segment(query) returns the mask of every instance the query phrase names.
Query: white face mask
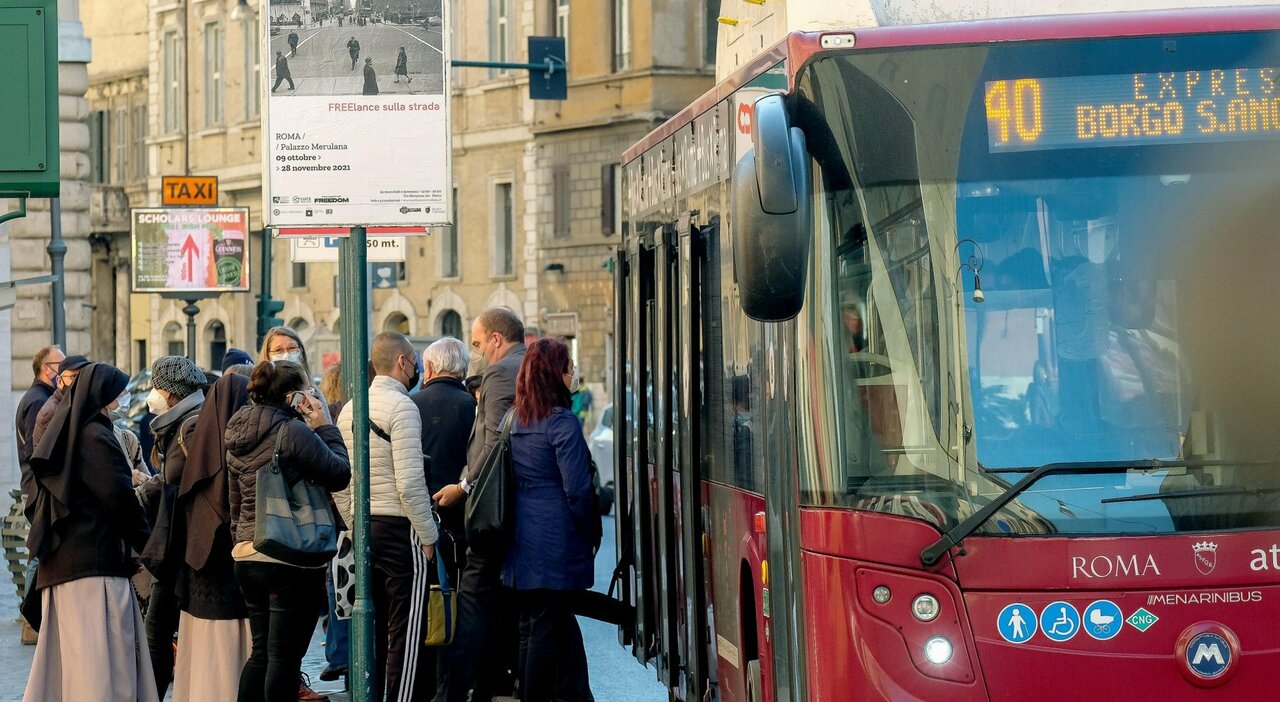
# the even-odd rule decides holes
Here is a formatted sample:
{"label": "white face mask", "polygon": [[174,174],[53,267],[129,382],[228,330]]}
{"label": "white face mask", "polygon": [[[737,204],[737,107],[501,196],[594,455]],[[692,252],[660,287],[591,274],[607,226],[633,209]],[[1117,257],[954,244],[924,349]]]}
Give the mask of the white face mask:
{"label": "white face mask", "polygon": [[571,375],[570,385],[568,389],[571,394],[575,393],[578,391],[580,384],[580,371],[578,366],[574,365]]}
{"label": "white face mask", "polygon": [[147,404],[150,411],[157,416],[161,415],[169,409],[169,405],[167,400],[160,392],[158,388],[152,388],[148,394],[147,399]]}
{"label": "white face mask", "polygon": [[287,361],[295,363],[301,363],[301,352],[282,352],[271,354],[268,358],[273,362]]}

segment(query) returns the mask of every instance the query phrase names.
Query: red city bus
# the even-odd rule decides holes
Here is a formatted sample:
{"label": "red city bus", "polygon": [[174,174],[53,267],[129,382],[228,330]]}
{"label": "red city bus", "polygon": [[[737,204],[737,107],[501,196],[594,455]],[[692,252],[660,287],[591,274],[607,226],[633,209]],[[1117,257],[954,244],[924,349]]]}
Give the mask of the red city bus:
{"label": "red city bus", "polygon": [[1052,17],[793,34],[628,150],[623,159],[625,223],[616,272],[618,536],[625,572],[621,596],[637,608],[633,655],[655,669],[675,700],[1275,700],[1270,670],[1280,664],[1280,447],[1277,441],[1280,311],[1274,301],[1280,246],[1280,7]]}

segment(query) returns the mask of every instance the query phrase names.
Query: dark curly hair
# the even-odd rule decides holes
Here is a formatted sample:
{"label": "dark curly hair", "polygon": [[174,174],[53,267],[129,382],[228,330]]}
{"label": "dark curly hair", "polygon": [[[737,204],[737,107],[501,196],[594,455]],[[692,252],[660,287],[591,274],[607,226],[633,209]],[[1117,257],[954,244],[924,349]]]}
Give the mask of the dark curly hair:
{"label": "dark curly hair", "polygon": [[571,396],[562,377],[569,370],[570,358],[568,345],[560,338],[544,338],[533,342],[528,348],[516,379],[515,405],[517,421],[526,426],[550,417],[555,407],[571,407]]}

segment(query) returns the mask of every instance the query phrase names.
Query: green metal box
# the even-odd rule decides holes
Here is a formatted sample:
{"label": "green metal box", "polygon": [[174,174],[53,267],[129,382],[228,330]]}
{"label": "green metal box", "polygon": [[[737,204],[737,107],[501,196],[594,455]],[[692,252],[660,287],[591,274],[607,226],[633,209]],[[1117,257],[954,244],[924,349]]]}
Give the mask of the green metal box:
{"label": "green metal box", "polygon": [[0,6],[0,146],[0,195],[26,194],[32,197],[56,197],[59,193],[58,57],[56,0],[11,0]]}

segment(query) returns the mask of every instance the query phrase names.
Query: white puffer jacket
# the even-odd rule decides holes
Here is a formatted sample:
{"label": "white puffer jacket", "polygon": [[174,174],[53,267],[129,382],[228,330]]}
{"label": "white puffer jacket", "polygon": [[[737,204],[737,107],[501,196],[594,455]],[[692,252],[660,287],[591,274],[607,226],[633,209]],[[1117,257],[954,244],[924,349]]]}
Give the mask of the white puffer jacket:
{"label": "white puffer jacket", "polygon": [[[426,478],[421,442],[421,417],[418,409],[400,382],[388,376],[376,376],[369,389],[369,419],[392,437],[390,443],[378,436],[367,427],[362,428],[369,435],[370,457],[370,515],[407,517],[423,545],[435,544],[438,533],[432,515],[432,499]],[[352,482],[348,488],[334,494],[335,502],[348,525],[354,524],[353,492],[355,483],[359,478],[353,471]],[[341,412],[337,422],[350,455],[354,456],[353,407],[349,401]]]}

